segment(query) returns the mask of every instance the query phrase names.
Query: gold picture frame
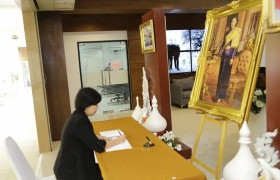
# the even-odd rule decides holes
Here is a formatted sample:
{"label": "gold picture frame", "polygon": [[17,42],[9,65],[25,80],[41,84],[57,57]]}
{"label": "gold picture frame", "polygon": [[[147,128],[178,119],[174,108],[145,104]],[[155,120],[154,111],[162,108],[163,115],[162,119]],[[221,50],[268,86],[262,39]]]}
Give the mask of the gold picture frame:
{"label": "gold picture frame", "polygon": [[141,45],[142,53],[156,52],[155,51],[155,44],[154,35],[153,20],[150,20],[144,23],[139,26],[140,32]]}
{"label": "gold picture frame", "polygon": [[194,109],[201,110],[212,115],[221,116],[238,123],[242,123],[244,119],[248,119],[259,67],[264,43],[264,36],[262,32],[262,0],[243,0],[239,1],[235,1],[221,8],[215,9],[207,12],[207,17],[205,25],[205,37],[198,60],[198,67],[194,84],[189,103],[189,107]]}
{"label": "gold picture frame", "polygon": [[279,32],[280,30],[280,0],[263,0],[263,12],[264,16],[263,16],[265,24],[265,32],[268,33],[272,33]]}

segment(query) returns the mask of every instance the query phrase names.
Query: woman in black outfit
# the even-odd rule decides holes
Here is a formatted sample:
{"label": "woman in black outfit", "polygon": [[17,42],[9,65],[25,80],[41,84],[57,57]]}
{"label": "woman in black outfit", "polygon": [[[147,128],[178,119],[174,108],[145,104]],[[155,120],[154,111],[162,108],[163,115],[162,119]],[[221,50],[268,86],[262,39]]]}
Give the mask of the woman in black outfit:
{"label": "woman in black outfit", "polygon": [[72,113],[64,125],[62,132],[61,143],[60,149],[57,156],[54,167],[54,173],[57,179],[58,180],[102,180],[102,176],[98,165],[95,161],[93,150],[100,153],[105,151],[106,148],[109,148],[120,143],[124,142],[126,136],[121,136],[116,139],[112,140],[101,136],[97,137],[94,132],[92,125],[88,117],[93,115],[97,112],[98,104],[101,100],[101,95],[95,90],[91,88],[81,88],[76,97],[75,102],[75,106],[76,110]]}

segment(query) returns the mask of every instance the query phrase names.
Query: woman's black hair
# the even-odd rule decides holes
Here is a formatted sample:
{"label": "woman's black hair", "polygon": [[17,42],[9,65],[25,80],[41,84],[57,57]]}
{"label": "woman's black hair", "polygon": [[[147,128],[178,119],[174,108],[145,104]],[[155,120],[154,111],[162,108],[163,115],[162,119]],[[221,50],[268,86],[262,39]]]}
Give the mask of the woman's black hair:
{"label": "woman's black hair", "polygon": [[234,15],[230,15],[228,18],[228,20],[229,26],[232,21],[232,19],[236,18],[237,23],[239,21],[238,14],[232,14]]}
{"label": "woman's black hair", "polygon": [[88,87],[80,89],[76,96],[75,101],[75,108],[78,110],[82,110],[82,111],[86,109],[87,107],[92,105],[96,105],[100,102],[101,102],[102,97],[101,96],[95,89]]}

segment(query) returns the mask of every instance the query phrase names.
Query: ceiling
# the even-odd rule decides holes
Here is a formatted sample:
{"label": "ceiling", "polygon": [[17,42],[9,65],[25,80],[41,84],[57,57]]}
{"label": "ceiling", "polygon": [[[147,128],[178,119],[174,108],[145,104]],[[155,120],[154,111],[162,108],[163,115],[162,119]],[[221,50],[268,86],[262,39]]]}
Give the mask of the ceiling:
{"label": "ceiling", "polygon": [[153,8],[160,8],[165,9],[166,13],[197,13],[206,12],[207,10],[223,6],[231,2],[233,0],[28,0],[30,1],[35,11],[64,11],[65,13],[88,14],[114,14],[139,13],[143,14]]}
{"label": "ceiling", "polygon": [[174,14],[179,13],[202,13],[207,11],[207,10],[223,6],[226,4],[231,2],[231,0],[0,0],[0,22],[1,26],[0,31],[0,41],[4,38],[10,38],[14,35],[18,35],[19,39],[24,38],[24,30],[21,10],[46,11],[60,11],[64,13],[75,14],[143,14],[151,9],[156,8],[160,8],[165,9],[165,12]]}

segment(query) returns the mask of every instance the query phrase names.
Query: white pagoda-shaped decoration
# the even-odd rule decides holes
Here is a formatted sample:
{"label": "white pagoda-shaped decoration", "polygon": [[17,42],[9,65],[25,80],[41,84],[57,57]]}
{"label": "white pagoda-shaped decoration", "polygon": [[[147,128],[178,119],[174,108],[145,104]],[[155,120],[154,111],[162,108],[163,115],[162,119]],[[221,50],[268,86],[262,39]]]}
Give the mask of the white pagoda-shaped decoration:
{"label": "white pagoda-shaped decoration", "polygon": [[223,171],[223,174],[224,180],[257,180],[261,171],[261,167],[258,163],[257,161],[252,154],[249,144],[251,143],[250,135],[250,131],[249,129],[246,121],[245,120],[239,132],[240,137],[239,139],[240,147],[238,152],[235,156],[225,167]]}
{"label": "white pagoda-shaped decoration", "polygon": [[161,115],[158,110],[157,100],[155,96],[153,96],[152,103],[152,105],[153,109],[151,113],[148,117],[147,119],[143,124],[143,126],[151,132],[159,132],[164,131],[167,125],[167,123],[164,117],[162,116]]}
{"label": "white pagoda-shaped decoration", "polygon": [[142,110],[140,106],[139,105],[139,99],[137,95],[136,99],[136,103],[137,103],[135,108],[132,114],[132,117],[141,124],[142,124]]}

